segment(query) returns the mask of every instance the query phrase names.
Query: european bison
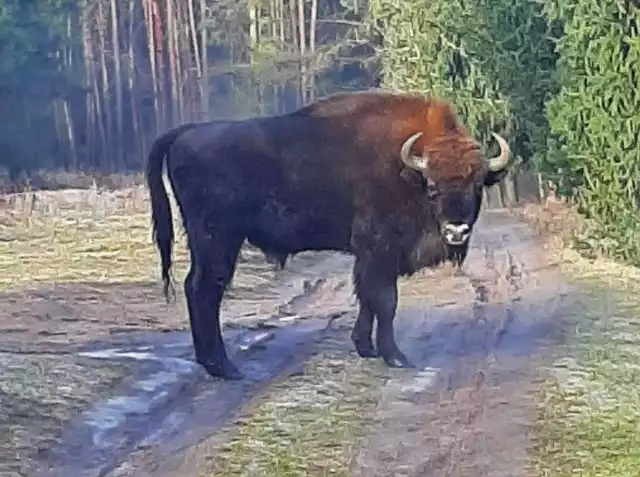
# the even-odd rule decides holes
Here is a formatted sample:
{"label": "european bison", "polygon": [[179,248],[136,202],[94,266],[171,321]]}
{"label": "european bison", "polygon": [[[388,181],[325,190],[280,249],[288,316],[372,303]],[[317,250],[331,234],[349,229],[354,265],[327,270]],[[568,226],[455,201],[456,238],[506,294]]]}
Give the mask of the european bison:
{"label": "european bison", "polygon": [[[470,236],[481,207],[483,188],[499,182],[507,173],[510,153],[506,140],[493,133],[501,149],[500,156],[486,160],[479,145],[459,122],[451,106],[437,99],[372,91],[339,94],[325,98],[285,115],[229,122],[224,125],[209,123],[183,125],[157,138],[150,153],[146,174],[151,197],[154,235],[160,254],[165,293],[170,285],[171,250],[174,237],[170,206],[161,176],[164,160],[187,233],[191,264],[185,287],[196,359],[212,375],[237,380],[244,376],[227,356],[218,318],[223,294],[235,270],[236,258],[245,239],[269,255],[282,257],[306,250],[334,250],[355,255],[354,276],[355,290],[360,307],[351,337],[361,358],[381,356],[390,367],[413,367],[395,342],[393,325],[397,304],[397,278],[449,260],[461,265],[467,254]],[[377,321],[376,348],[372,341],[374,317]]]}

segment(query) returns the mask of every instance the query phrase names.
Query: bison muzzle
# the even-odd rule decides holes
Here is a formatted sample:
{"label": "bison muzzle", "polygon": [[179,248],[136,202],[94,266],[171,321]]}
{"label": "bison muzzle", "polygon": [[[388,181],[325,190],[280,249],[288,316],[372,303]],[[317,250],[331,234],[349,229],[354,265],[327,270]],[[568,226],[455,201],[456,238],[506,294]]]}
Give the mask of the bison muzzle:
{"label": "bison muzzle", "polygon": [[[479,145],[459,121],[449,103],[420,96],[372,91],[340,94],[321,99],[294,112],[274,117],[183,125],[157,138],[151,149],[146,172],[151,198],[154,237],[160,253],[165,295],[171,286],[171,253],[174,237],[170,205],[162,178],[164,164],[181,213],[188,240],[191,265],[184,284],[196,359],[212,375],[236,380],[243,376],[228,357],[220,326],[220,307],[223,295],[233,275],[240,248],[246,240],[283,264],[287,256],[306,250],[332,250],[352,254],[355,258],[353,274],[359,310],[351,337],[359,354],[365,358],[381,356],[392,367],[413,366],[394,341],[394,322],[398,299],[397,278],[449,261],[460,265],[466,257],[472,231],[481,207],[483,189],[500,181],[507,173],[510,153],[507,142],[497,134],[493,134],[501,149],[499,156],[486,160]],[[377,322],[375,347],[371,335]]]}

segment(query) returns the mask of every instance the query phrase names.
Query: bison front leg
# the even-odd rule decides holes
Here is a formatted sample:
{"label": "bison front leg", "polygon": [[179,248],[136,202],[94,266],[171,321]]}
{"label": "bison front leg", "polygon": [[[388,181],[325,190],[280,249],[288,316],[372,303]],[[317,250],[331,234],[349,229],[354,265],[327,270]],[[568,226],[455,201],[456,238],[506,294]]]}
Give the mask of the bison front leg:
{"label": "bison front leg", "polygon": [[373,348],[371,344],[371,338],[373,315],[377,318],[377,326],[376,341],[378,354],[389,366],[408,368],[414,366],[399,348],[395,340],[394,331],[394,321],[398,302],[397,278],[388,273],[388,270],[367,264],[360,263],[357,259],[354,272],[356,291],[360,304],[360,312],[352,336],[359,353],[366,352]]}
{"label": "bison front leg", "polygon": [[191,258],[191,268],[184,283],[196,359],[210,375],[230,379],[243,379],[243,375],[228,357],[220,326],[220,308],[224,293],[234,273],[236,261],[243,239],[233,236],[206,235],[200,241],[190,240]]}

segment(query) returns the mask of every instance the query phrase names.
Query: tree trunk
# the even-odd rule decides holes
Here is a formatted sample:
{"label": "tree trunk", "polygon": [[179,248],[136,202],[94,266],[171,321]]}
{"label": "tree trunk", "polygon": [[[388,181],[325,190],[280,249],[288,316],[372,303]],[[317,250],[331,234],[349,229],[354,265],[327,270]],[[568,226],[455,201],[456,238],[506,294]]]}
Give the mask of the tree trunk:
{"label": "tree trunk", "polygon": [[163,27],[158,0],[150,0],[151,2],[155,39],[154,39],[156,58],[157,69],[156,71],[158,88],[160,112],[159,124],[162,130],[167,129],[166,96],[165,90],[166,86],[164,59]]}
{"label": "tree trunk", "polygon": [[285,45],[286,38],[285,25],[285,15],[284,0],[277,0],[277,12],[279,24],[279,38],[280,42],[279,46],[282,47]]}
{"label": "tree trunk", "polygon": [[250,62],[252,66],[251,73],[249,73],[249,78],[251,82],[252,93],[251,96],[251,107],[255,115],[262,115],[262,101],[261,82],[259,76],[259,72],[260,68],[257,64],[255,53],[259,46],[260,37],[259,34],[259,8],[256,4],[249,7],[249,38],[250,42],[249,49]]}
{"label": "tree trunk", "polygon": [[155,129],[154,134],[156,135],[160,132],[161,124],[160,117],[161,115],[159,99],[159,91],[157,69],[155,52],[154,17],[152,13],[152,0],[142,0],[143,2],[145,21],[147,32],[147,42],[151,73],[154,103],[154,111],[155,115],[154,119],[155,125]]}
{"label": "tree trunk", "polygon": [[[93,55],[93,46],[89,21],[89,8],[86,0],[82,6],[81,19],[82,45],[86,82],[92,88],[91,92],[86,95],[85,101],[87,138],[86,143],[90,164],[95,166],[97,148],[95,136],[98,121],[96,117],[95,99],[98,92],[95,77],[95,67]],[[101,147],[105,147],[102,142]]]}
{"label": "tree trunk", "polygon": [[129,0],[129,28],[128,35],[129,39],[128,48],[128,83],[131,112],[131,121],[134,137],[133,142],[136,146],[135,151],[139,161],[142,157],[146,157],[146,143],[144,139],[145,135],[140,120],[140,114],[138,110],[138,98],[136,78],[134,42],[135,6],[135,0]]}
{"label": "tree trunk", "polygon": [[169,59],[170,79],[171,89],[169,106],[171,109],[171,126],[176,126],[179,122],[179,111],[181,107],[179,100],[178,91],[177,61],[176,54],[176,29],[175,12],[173,0],[166,0],[167,28],[167,48]]}
{"label": "tree trunk", "polygon": [[187,107],[186,94],[188,93],[190,84],[188,71],[191,63],[191,56],[188,52],[188,47],[184,49],[183,44],[188,46],[188,20],[185,14],[185,4],[180,1],[176,3],[176,26],[174,36],[174,43],[176,58],[176,70],[178,82],[178,94],[180,106],[179,111],[179,122],[182,123],[186,122],[186,118],[191,116],[188,112]]}
{"label": "tree trunk", "polygon": [[309,100],[312,101],[315,97],[315,83],[316,71],[315,64],[316,60],[315,56],[316,42],[316,32],[318,8],[318,0],[312,0],[311,7],[311,16],[309,30],[309,48],[312,55],[311,60],[313,63],[310,73],[309,82]]}
{"label": "tree trunk", "polygon": [[203,120],[209,120],[210,116],[209,95],[209,83],[208,60],[207,49],[208,51],[208,18],[207,13],[206,0],[200,0],[201,24],[201,42],[202,40],[201,53],[202,57],[201,64],[202,74],[201,72],[200,82],[201,100],[202,104],[201,108]]}
{"label": "tree trunk", "polygon": [[75,139],[73,122],[71,117],[69,105],[67,100],[62,100],[62,109],[64,120],[69,151],[71,159],[71,163],[69,165],[69,169],[72,171],[77,171],[79,166],[78,161],[78,157],[76,143]]}
{"label": "tree trunk", "polygon": [[[296,0],[288,0],[290,12],[290,18],[291,40],[296,51],[300,55],[301,46],[300,45],[300,38],[298,34],[297,24],[296,17]],[[300,64],[298,64],[297,78],[293,78],[294,81],[298,81],[296,86],[298,93],[296,96],[296,103],[293,107],[298,107],[301,103],[300,99],[301,87],[301,83]]]}
{"label": "tree trunk", "polygon": [[501,194],[499,184],[486,188],[484,188],[485,204],[486,208],[490,209],[501,208],[503,207],[503,203]]}
{"label": "tree trunk", "polygon": [[202,65],[200,55],[200,48],[199,46],[195,18],[194,0],[189,0],[187,1],[189,20],[189,27],[194,57],[196,68],[197,77],[201,77],[202,73]]}
{"label": "tree trunk", "polygon": [[111,26],[114,70],[114,83],[116,100],[115,111],[116,118],[115,157],[115,168],[118,169],[124,166],[123,135],[123,91],[122,80],[119,30],[117,4],[117,0],[110,0],[111,18]]}
{"label": "tree trunk", "polygon": [[94,167],[99,168],[104,166],[104,158],[108,155],[107,137],[103,103],[103,98],[100,87],[94,51],[94,39],[91,33],[91,26],[89,23],[89,4],[87,3],[85,9],[85,21],[84,25],[86,29],[84,33],[85,56],[88,63],[88,76],[92,91],[90,97],[92,104],[90,109],[95,113],[95,122],[100,140],[100,147],[96,154],[94,154],[94,159],[93,163]]}
{"label": "tree trunk", "polygon": [[307,103],[307,86],[306,69],[307,71],[305,55],[306,57],[306,34],[305,21],[304,0],[298,0],[298,19],[299,47],[300,63],[299,61],[300,77],[299,85],[300,91],[300,99],[302,104]]}
{"label": "tree trunk", "polygon": [[518,201],[518,194],[516,182],[516,171],[512,167],[508,172],[505,178],[502,183],[503,185],[503,202],[506,207],[513,207],[517,205]]}
{"label": "tree trunk", "polygon": [[[199,120],[201,116],[200,113],[202,101],[202,93],[201,89],[202,81],[202,66],[200,54],[200,49],[198,41],[198,37],[195,20],[195,15],[194,0],[187,0],[188,28],[193,59],[195,64],[196,88],[192,90],[190,106],[191,117],[196,116]],[[192,85],[192,80],[188,82]]]}
{"label": "tree trunk", "polygon": [[105,38],[107,24],[101,1],[98,4],[98,29],[100,48],[100,62],[102,77],[102,104],[105,106],[103,111],[106,127],[106,139],[105,143],[107,147],[104,152],[103,161],[107,161],[100,166],[109,169],[113,168],[113,150],[109,148],[113,141],[111,110],[110,105],[111,105],[110,90],[109,92],[110,85],[107,67],[106,56],[106,42]]}

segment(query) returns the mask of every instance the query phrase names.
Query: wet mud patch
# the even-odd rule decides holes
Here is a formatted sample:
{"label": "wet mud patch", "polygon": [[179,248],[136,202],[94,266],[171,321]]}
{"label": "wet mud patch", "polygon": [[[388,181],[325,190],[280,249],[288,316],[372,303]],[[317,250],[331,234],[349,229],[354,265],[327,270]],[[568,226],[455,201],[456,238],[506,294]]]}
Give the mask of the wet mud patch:
{"label": "wet mud patch", "polygon": [[244,403],[248,402],[276,379],[299,371],[314,350],[319,339],[334,332],[330,329],[339,317],[311,319],[284,326],[262,324],[251,330],[228,329],[227,341],[231,357],[247,376],[243,381],[227,381],[211,378],[193,360],[190,335],[184,332],[164,335],[142,334],[114,348],[97,345],[87,346],[80,354],[99,360],[135,360],[142,365],[106,399],[100,401],[68,426],[60,444],[48,460],[53,471],[41,474],[52,477],[109,475],[114,476],[131,475],[132,467],[138,476],[142,472],[158,475],[158,464],[194,445],[221,429]]}
{"label": "wet mud patch", "polygon": [[61,436],[65,425],[76,416],[90,407],[95,400],[103,398],[131,372],[127,365],[119,363],[106,363],[98,366],[94,360],[70,355],[30,354],[14,354],[0,353],[0,419],[0,475],[31,477],[42,469],[39,465]]}

